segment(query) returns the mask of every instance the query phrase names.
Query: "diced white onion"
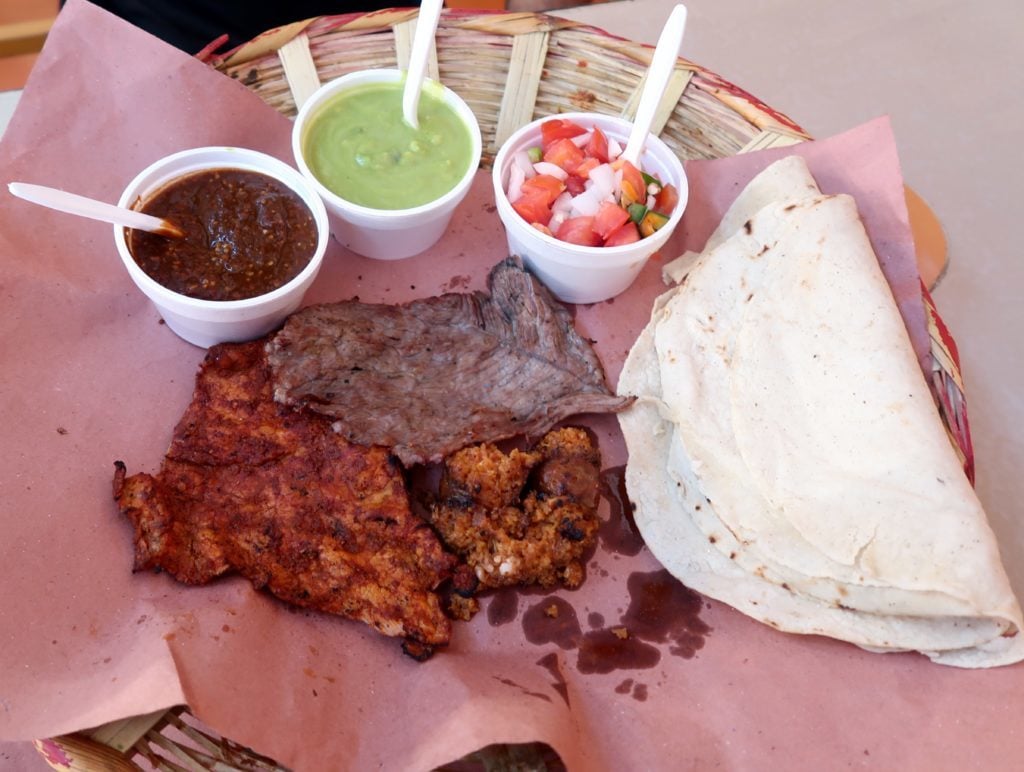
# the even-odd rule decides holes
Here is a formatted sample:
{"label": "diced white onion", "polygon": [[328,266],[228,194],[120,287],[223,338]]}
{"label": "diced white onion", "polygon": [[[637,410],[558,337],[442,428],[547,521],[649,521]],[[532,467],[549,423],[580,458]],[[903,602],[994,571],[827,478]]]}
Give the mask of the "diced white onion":
{"label": "diced white onion", "polygon": [[548,223],[548,227],[553,235],[557,235],[558,231],[561,226],[568,218],[568,213],[563,211],[558,212],[554,212]]}
{"label": "diced white onion", "polygon": [[622,145],[612,137],[608,136],[608,150],[609,160],[614,160],[620,156],[623,150]]}
{"label": "diced white onion", "polygon": [[623,170],[621,168],[615,171],[614,179],[615,178],[613,194],[616,200],[620,200],[622,191]]}
{"label": "diced white onion", "polygon": [[537,174],[545,174],[553,176],[560,180],[564,180],[568,177],[568,173],[555,164],[548,162],[541,161],[532,165]]}
{"label": "diced white onion", "polygon": [[661,186],[656,183],[652,182],[647,185],[647,193],[653,196],[658,194],[661,190]]}
{"label": "diced white onion", "polygon": [[592,188],[591,190],[586,190],[572,198],[572,216],[592,216],[596,215],[599,208],[602,197],[597,195]]}
{"label": "diced white onion", "polygon": [[645,204],[648,209],[653,209],[655,202],[655,196],[651,195],[647,195]]}
{"label": "diced white onion", "polygon": [[525,176],[523,171],[518,164],[513,163],[509,168],[509,181],[507,189],[507,193],[510,203],[513,203],[521,197],[522,193],[521,186],[525,180]]}
{"label": "diced white onion", "polygon": [[590,171],[589,176],[589,181],[593,183],[593,187],[600,193],[600,197],[603,198],[613,193],[616,185],[615,176],[615,172],[609,164],[601,164]]}
{"label": "diced white onion", "polygon": [[571,140],[577,147],[585,147],[590,141],[593,131],[588,129],[585,133],[572,137]]}
{"label": "diced white onion", "polygon": [[524,150],[519,150],[513,156],[514,165],[521,169],[524,175],[525,179],[535,176],[536,172],[533,167],[533,163],[530,159],[528,152]]}
{"label": "diced white onion", "polygon": [[568,191],[565,191],[559,195],[552,204],[552,210],[553,214],[559,214],[563,215],[563,219],[567,218],[571,210],[573,197]]}

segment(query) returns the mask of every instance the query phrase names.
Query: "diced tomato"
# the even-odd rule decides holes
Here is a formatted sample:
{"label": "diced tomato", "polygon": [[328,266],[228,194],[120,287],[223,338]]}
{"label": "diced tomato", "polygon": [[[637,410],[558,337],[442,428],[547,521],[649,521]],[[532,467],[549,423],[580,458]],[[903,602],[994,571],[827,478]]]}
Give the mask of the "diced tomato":
{"label": "diced tomato", "polygon": [[646,187],[640,170],[628,160],[618,159],[613,163],[613,168],[622,170],[623,175],[622,184],[622,198],[621,203],[624,207],[637,202],[642,203],[646,201]]}
{"label": "diced tomato", "polygon": [[565,138],[556,141],[545,150],[543,160],[556,164],[570,174],[584,161],[585,157],[583,150],[575,145],[571,139]]}
{"label": "diced tomato", "polygon": [[604,246],[618,246],[633,243],[640,240],[640,235],[636,225],[633,221],[628,221],[608,236],[604,242]]}
{"label": "diced tomato", "polygon": [[541,196],[545,203],[548,206],[565,190],[566,186],[562,181],[552,175],[542,174],[538,174],[524,181],[521,186],[522,194],[527,195],[537,194]]}
{"label": "diced tomato", "polygon": [[574,170],[574,174],[584,179],[584,180],[588,179],[591,170],[601,165],[601,161],[593,157],[588,157]]}
{"label": "diced tomato", "polygon": [[578,195],[585,190],[585,182],[584,178],[573,173],[566,178],[565,183],[566,190],[574,196]]}
{"label": "diced tomato", "polygon": [[551,218],[552,212],[550,202],[546,201],[544,192],[530,192],[523,195],[512,204],[515,211],[529,223],[540,223],[546,225]]}
{"label": "diced tomato", "polygon": [[594,216],[581,216],[567,219],[559,228],[556,235],[559,240],[585,246],[601,246],[601,239],[594,229]]}
{"label": "diced tomato", "polygon": [[602,239],[607,239],[614,232],[620,228],[630,220],[629,213],[621,207],[611,202],[606,201],[602,202],[594,219],[594,229]]}
{"label": "diced tomato", "polygon": [[679,193],[673,184],[665,184],[655,198],[654,211],[662,214],[669,215],[673,212],[679,201]]}
{"label": "diced tomato", "polygon": [[598,159],[601,163],[605,163],[609,161],[609,144],[606,136],[599,128],[595,126],[592,131],[591,137],[586,147],[586,152],[587,156]]}
{"label": "diced tomato", "polygon": [[558,140],[578,136],[586,132],[586,128],[567,120],[554,118],[550,120],[545,121],[541,124],[542,140],[542,149],[545,151]]}
{"label": "diced tomato", "polygon": [[[541,160],[560,168],[565,174],[551,167],[519,183],[520,197],[512,206],[532,228],[567,242],[587,246],[618,246],[633,243],[652,234],[667,223],[670,216],[679,207],[680,197],[678,189],[672,184],[663,185],[655,178],[645,174],[634,164],[620,157],[609,161],[610,145],[614,144],[599,127],[588,129],[564,118],[551,118],[542,122],[540,146],[531,147],[529,151],[533,164]],[[606,174],[609,166],[615,173],[617,202],[601,201],[594,215],[566,218],[567,212],[552,213],[556,200],[586,193],[589,185],[612,186],[613,180]],[[591,212],[596,200],[581,200],[577,210]],[[597,167],[602,167],[597,180],[588,183]]]}

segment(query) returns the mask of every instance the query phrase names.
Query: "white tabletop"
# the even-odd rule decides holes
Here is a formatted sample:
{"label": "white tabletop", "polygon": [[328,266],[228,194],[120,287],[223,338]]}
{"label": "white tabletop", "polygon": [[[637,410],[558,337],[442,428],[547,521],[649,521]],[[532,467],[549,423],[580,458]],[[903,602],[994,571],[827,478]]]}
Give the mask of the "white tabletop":
{"label": "white tabletop", "polygon": [[2,135],[12,116],[21,94],[21,90],[12,90],[10,91],[0,91],[0,135]]}

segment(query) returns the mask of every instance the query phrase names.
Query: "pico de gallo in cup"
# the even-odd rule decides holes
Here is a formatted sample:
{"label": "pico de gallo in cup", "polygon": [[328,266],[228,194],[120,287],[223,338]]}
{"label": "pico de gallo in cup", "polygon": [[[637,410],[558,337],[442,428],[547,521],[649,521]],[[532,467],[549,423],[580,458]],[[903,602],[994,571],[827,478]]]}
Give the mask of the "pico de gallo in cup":
{"label": "pico de gallo in cup", "polygon": [[597,126],[587,128],[574,121],[563,118],[548,118],[541,123],[540,144],[514,152],[506,193],[514,210],[533,227],[562,241],[587,246],[621,246],[648,237],[666,225],[679,201],[679,191],[672,182],[663,182],[620,156],[624,146]]}
{"label": "pico de gallo in cup", "polygon": [[505,227],[511,253],[517,254],[557,297],[567,302],[588,303],[609,299],[627,289],[652,254],[665,244],[681,218],[686,205],[688,189],[683,166],[672,150],[654,135],[650,136],[637,165],[621,157],[632,125],[622,118],[591,113],[568,113],[535,121],[514,133],[500,148],[492,172],[497,209]]}

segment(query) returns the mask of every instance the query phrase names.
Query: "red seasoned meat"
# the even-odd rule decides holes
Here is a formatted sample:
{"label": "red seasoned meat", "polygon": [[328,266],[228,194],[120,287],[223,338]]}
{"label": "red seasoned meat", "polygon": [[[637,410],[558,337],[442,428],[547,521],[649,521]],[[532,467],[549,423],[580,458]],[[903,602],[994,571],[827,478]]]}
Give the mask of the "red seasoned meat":
{"label": "red seasoned meat", "polygon": [[198,374],[193,400],[178,424],[159,473],[127,475],[124,463],[116,462],[113,496],[135,529],[135,570],[161,568],[185,584],[204,584],[225,573],[236,572],[288,603],[364,621],[384,634],[404,638],[406,652],[421,658],[450,639],[451,626],[434,591],[450,574],[454,563],[429,527],[412,513],[402,472],[385,448],[353,445],[334,433],[325,417],[284,407],[272,401],[263,340],[242,344],[224,344],[211,348]]}

